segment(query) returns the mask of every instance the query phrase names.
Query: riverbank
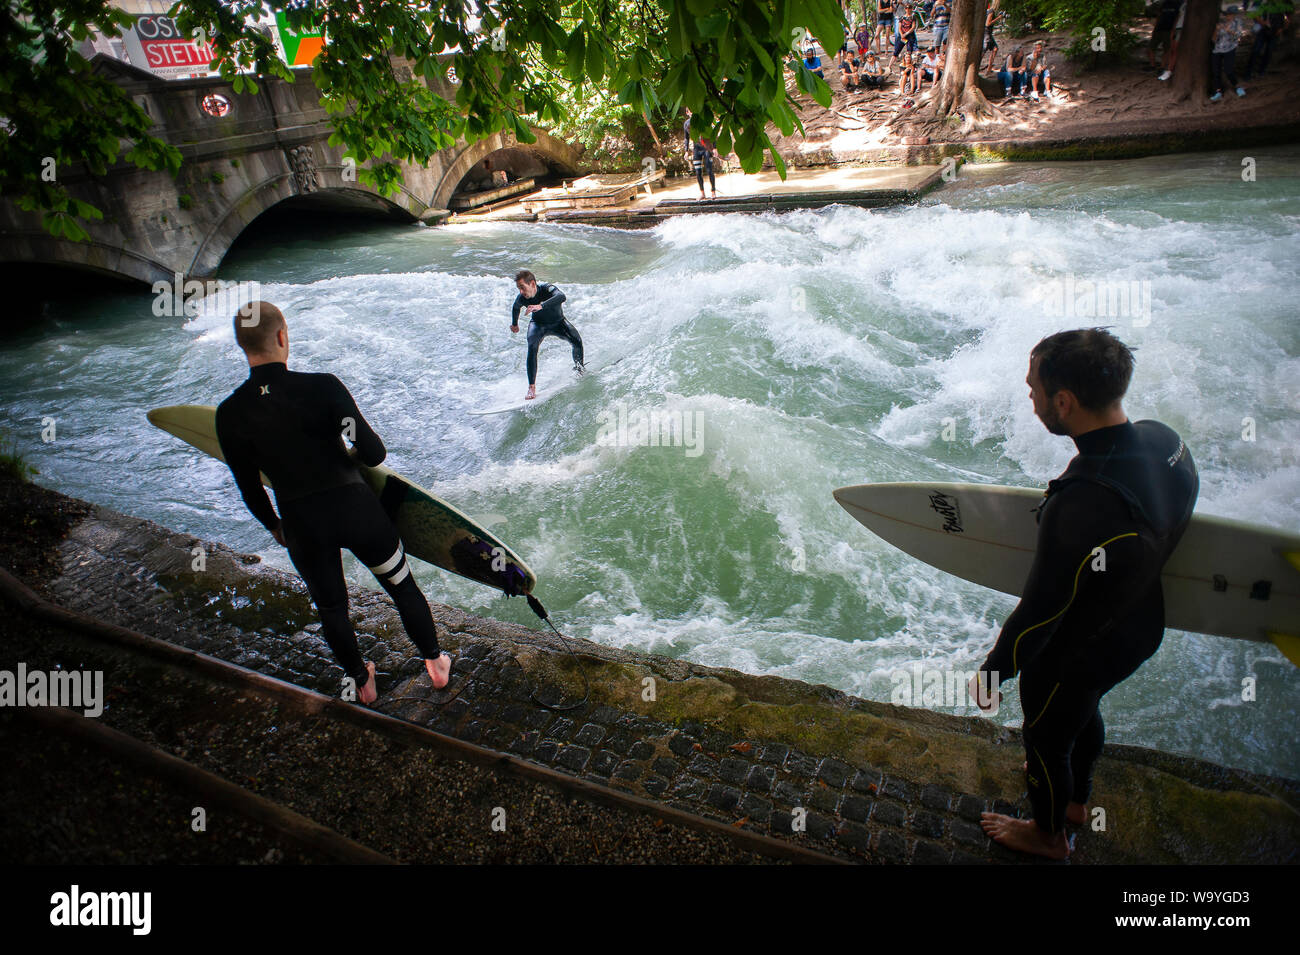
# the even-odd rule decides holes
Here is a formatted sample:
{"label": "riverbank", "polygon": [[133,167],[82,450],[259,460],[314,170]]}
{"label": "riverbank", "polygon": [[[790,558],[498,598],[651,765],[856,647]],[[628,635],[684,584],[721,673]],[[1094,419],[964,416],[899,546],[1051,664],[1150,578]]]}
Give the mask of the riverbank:
{"label": "riverbank", "polygon": [[747,176],[738,169],[717,170],[715,195],[702,200],[696,179],[689,177],[665,178],[651,193],[641,192],[628,201],[597,208],[552,209],[533,212],[525,211],[520,200],[509,200],[485,212],[454,214],[444,220],[450,224],[496,221],[555,222],[646,229],[675,216],[712,212],[762,212],[821,207],[837,204],[873,209],[913,203],[955,175],[960,160],[950,165],[845,166],[790,171],[784,180],[771,170]]}
{"label": "riverbank", "polygon": [[[431,731],[696,816],[856,861],[904,863],[1024,862],[985,839],[978,825],[979,812],[1024,810],[1019,733],[988,722],[858,699],[822,686],[704,666],[572,640],[574,656],[552,635],[433,605],[443,643],[458,659],[451,695],[432,691],[388,601],[378,592],[353,589],[353,617],[364,651],[380,668],[378,711]],[[298,580],[260,566],[259,559],[93,505],[69,506],[66,537],[5,543],[0,563],[33,566],[32,552],[48,552],[54,561],[34,584],[65,607],[329,696],[338,696],[341,674],[320,637]],[[1098,770],[1095,801],[1104,810],[1105,828],[1077,833],[1074,862],[1293,862],[1300,842],[1300,784],[1136,747],[1108,745]],[[274,757],[291,778],[302,767],[288,750]],[[577,707],[560,713],[538,706],[534,698]],[[207,557],[202,571],[194,571],[193,549],[201,544]],[[61,496],[34,488],[20,493],[57,502]],[[4,655],[12,667],[16,648],[11,627]],[[308,772],[297,777],[303,790],[311,785]]]}
{"label": "riverbank", "polygon": [[[1251,43],[1240,44],[1237,67],[1246,96],[1237,97],[1231,89],[1220,103],[1198,97],[1178,102],[1147,61],[1147,44],[1141,41],[1121,62],[1109,57],[1096,69],[1089,58],[1071,59],[1063,55],[1071,36],[1034,30],[1020,36],[998,35],[999,53],[991,71],[987,52],[982,56],[980,80],[992,108],[989,118],[974,125],[959,116],[942,123],[920,121],[931,98],[931,87],[912,97],[899,92],[898,70],[888,73],[886,89],[863,91],[846,89],[834,55],[822,57],[832,103],[825,109],[795,89],[792,77],[786,85],[800,102],[805,131],[786,136],[770,126],[773,143],[788,163],[798,166],[832,162],[935,161],[926,146],[953,148],[972,160],[1023,160],[1133,158],[1147,155],[1300,142],[1300,103],[1293,94],[1300,85],[1300,61],[1294,56],[1295,38],[1287,37],[1276,50],[1266,74],[1244,79]],[[1018,46],[1029,52],[1038,41],[1043,43],[1055,93],[1034,99],[1004,96],[996,71]],[[1152,21],[1142,20],[1136,29],[1141,40],[1148,40]],[[923,49],[929,36],[922,30]]]}

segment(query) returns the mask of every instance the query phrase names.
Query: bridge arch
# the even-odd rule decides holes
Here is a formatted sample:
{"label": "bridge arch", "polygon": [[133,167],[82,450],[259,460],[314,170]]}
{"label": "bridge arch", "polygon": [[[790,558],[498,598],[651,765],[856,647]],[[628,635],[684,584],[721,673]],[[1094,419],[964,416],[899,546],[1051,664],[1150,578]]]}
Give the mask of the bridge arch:
{"label": "bridge arch", "polygon": [[540,129],[531,129],[537,140],[533,143],[520,143],[512,133],[500,132],[462,147],[445,169],[429,201],[429,206],[438,209],[447,209],[452,196],[468,173],[482,160],[493,153],[503,149],[518,148],[532,151],[549,164],[559,169],[566,174],[577,174],[581,167],[580,155],[572,146]]}
{"label": "bridge arch", "polygon": [[426,205],[403,184],[395,199],[386,198],[368,187],[344,178],[344,165],[336,164],[316,166],[318,185],[304,192],[296,188],[292,171],[272,176],[255,184],[234,202],[203,238],[186,273],[196,276],[211,275],[234,243],[247,227],[265,212],[291,199],[304,206],[313,205],[322,209],[336,208],[373,213],[380,216],[415,221]]}

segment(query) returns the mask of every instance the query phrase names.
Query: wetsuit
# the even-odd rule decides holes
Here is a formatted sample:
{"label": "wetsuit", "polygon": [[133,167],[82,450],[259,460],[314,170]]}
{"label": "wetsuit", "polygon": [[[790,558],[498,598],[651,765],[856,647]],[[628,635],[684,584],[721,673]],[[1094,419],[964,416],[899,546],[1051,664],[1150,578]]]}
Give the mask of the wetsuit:
{"label": "wetsuit", "polygon": [[[363,418],[347,388],[333,375],[290,372],[283,362],[253,366],[248,379],[217,407],[216,418],[217,437],[248,509],[269,531],[281,526],[291,561],[302,577],[320,616],[323,634],[341,667],[362,686],[369,678],[350,620],[340,549],[346,547],[371,570],[397,606],[406,631],[426,659],[436,659],[440,653],[429,605],[411,574],[399,536],[378,497],[369,489],[341,437],[346,429],[353,436],[357,460],[373,468],[387,456],[383,443]],[[259,470],[267,476],[275,491],[278,517],[259,479]]]}
{"label": "wetsuit", "polygon": [[703,195],[704,188],[704,174],[707,170],[711,192],[716,193],[715,171],[713,158],[714,146],[706,141],[702,140],[694,143],[693,158],[693,167],[696,174],[700,190]]}
{"label": "wetsuit", "polygon": [[530,386],[536,385],[537,359],[539,347],[544,338],[552,335],[560,337],[570,342],[574,364],[582,367],[584,359],[583,343],[580,334],[565,317],[561,305],[567,298],[555,285],[538,283],[535,296],[529,298],[519,293],[512,306],[510,314],[512,327],[517,327],[520,310],[531,305],[542,305],[541,309],[532,313],[527,335],[528,348],[527,361],[528,382]]}
{"label": "wetsuit", "polygon": [[1100,698],[1155,653],[1162,640],[1165,619],[1160,573],[1190,520],[1200,484],[1190,453],[1176,432],[1153,420],[1101,428],[1074,438],[1079,452],[1061,476],[1049,484],[1046,499],[1040,508],[1037,552],[1019,604],[1007,621],[981,669],[1005,681],[1019,674],[1029,795],[1038,827],[1047,832],[1061,831],[1068,802],[1085,803],[1090,796],[1093,768],[1104,741],[1104,727],[1098,706]]}

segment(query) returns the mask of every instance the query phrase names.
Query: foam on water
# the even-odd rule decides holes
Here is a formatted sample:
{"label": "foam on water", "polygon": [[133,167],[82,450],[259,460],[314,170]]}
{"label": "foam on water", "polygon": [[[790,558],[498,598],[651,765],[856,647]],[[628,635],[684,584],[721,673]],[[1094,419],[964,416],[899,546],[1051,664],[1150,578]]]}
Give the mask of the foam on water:
{"label": "foam on water", "polygon": [[[1187,439],[1202,473],[1201,511],[1300,530],[1300,336],[1293,305],[1300,269],[1300,163],[1264,152],[1254,193],[1217,185],[1233,171],[1232,157],[974,171],[920,206],[878,212],[842,207],[777,215],[685,215],[640,233],[575,226],[486,225],[463,228],[367,228],[251,242],[227,258],[224,278],[263,282],[261,295],[288,312],[294,367],[338,374],[389,445],[391,465],[473,515],[482,516],[539,573],[539,594],[565,630],[604,643],[818,682],[887,701],[897,672],[918,661],[937,668],[974,669],[1015,601],[932,570],[874,538],[832,502],[832,488],[865,481],[938,479],[1040,485],[1062,470],[1073,449],[1034,419],[1024,380],[1030,346],[1059,327],[1110,323],[1137,351],[1129,414],[1165,420]],[[153,319],[148,296],[106,296],[91,307],[65,307],[45,329],[16,336],[0,354],[0,408],[47,484],[289,565],[243,508],[226,469],[146,425],[144,411],[160,404],[219,401],[245,376],[221,302],[183,319]],[[1184,751],[1244,767],[1297,776],[1297,672],[1268,646],[1170,632],[1159,654],[1105,701],[1109,739]],[[552,401],[510,415],[470,417],[498,392],[523,391],[524,336],[507,331],[513,271],[524,266],[561,285],[597,373],[573,381],[565,343],[543,345],[539,387],[566,389]],[[1050,292],[1068,278],[1149,283],[1151,314],[1104,318],[1050,314]],[[700,423],[699,446],[611,446],[600,434],[620,411]],[[527,624],[526,607],[423,565],[417,574],[432,599]],[[1268,706],[1241,702],[1241,679],[1253,675],[1271,688]],[[59,417],[59,441],[46,447],[34,438],[44,415]],[[1014,692],[996,719],[1020,719]],[[350,579],[370,586],[366,571],[349,562]],[[1254,421],[1256,441],[1243,440],[1243,418]]]}

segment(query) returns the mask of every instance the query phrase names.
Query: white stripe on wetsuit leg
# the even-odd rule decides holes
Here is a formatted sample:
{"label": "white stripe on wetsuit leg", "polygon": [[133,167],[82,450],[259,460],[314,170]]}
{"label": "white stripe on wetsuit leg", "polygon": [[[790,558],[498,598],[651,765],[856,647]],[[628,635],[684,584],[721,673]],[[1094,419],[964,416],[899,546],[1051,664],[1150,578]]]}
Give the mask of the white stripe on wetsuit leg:
{"label": "white stripe on wetsuit leg", "polygon": [[379,565],[370,567],[373,573],[380,577],[388,574],[394,570],[402,561],[403,557],[403,548],[399,541],[398,548],[392,557]]}
{"label": "white stripe on wetsuit leg", "polygon": [[409,573],[409,563],[403,560],[400,571],[393,574],[388,578],[389,582],[393,585],[400,584],[406,577]]}

